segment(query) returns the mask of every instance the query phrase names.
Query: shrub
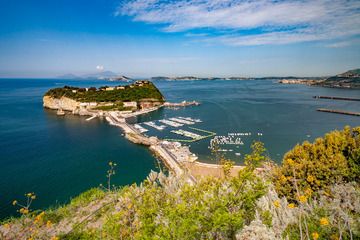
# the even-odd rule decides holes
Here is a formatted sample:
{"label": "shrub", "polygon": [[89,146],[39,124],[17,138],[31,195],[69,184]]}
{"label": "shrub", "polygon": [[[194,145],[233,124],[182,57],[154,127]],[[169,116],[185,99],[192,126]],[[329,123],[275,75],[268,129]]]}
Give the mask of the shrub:
{"label": "shrub", "polygon": [[315,192],[322,189],[326,190],[329,186],[342,181],[346,182],[359,180],[360,172],[360,127],[352,128],[346,127],[341,131],[334,131],[327,134],[322,138],[317,138],[313,144],[306,141],[301,145],[297,145],[284,156],[283,163],[280,167],[275,170],[274,177],[274,181],[276,189],[281,196],[285,196],[290,200],[297,201],[300,194],[304,194],[308,196]]}

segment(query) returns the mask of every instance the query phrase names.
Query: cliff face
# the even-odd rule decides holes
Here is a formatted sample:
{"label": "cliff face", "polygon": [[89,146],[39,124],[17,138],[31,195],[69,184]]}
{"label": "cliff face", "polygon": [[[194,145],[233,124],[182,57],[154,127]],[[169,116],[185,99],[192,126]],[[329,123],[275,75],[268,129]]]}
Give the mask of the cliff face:
{"label": "cliff face", "polygon": [[50,109],[60,109],[60,108],[66,111],[70,111],[75,112],[80,106],[80,102],[78,102],[72,99],[66,97],[56,98],[49,96],[44,96],[43,99],[43,106]]}

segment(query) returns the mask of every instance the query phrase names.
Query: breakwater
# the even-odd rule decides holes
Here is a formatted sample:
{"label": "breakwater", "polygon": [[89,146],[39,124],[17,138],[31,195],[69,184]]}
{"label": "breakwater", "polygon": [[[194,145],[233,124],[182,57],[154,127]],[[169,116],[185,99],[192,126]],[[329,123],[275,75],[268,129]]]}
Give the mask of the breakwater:
{"label": "breakwater", "polygon": [[313,96],[313,98],[318,99],[325,99],[338,100],[353,101],[360,101],[360,98],[356,98],[344,97],[328,96]]}
{"label": "breakwater", "polygon": [[318,110],[317,108],[317,111],[324,112],[333,113],[346,115],[359,116],[360,116],[360,112],[353,112],[338,110],[327,109],[323,108],[319,108]]}

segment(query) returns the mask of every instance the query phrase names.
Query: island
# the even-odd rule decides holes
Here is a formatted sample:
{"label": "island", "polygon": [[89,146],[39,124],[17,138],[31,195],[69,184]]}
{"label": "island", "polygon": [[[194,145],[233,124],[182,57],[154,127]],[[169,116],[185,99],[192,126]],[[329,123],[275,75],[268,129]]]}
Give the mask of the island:
{"label": "island", "polygon": [[155,109],[163,105],[165,101],[163,96],[160,91],[156,88],[154,84],[149,81],[137,81],[134,83],[129,85],[109,86],[105,86],[98,88],[93,87],[85,88],[66,86],[59,88],[50,89],[43,97],[43,104],[45,108],[60,110],[57,112],[69,111],[74,114],[85,115],[103,115],[105,111],[121,111],[125,113],[135,112],[139,110],[144,110]]}

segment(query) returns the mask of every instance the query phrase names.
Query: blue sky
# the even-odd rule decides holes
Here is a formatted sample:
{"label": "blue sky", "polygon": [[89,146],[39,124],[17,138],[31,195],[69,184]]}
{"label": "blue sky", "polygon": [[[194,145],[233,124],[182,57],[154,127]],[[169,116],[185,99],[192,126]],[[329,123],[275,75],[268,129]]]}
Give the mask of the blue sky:
{"label": "blue sky", "polygon": [[360,1],[356,0],[267,1],[219,0],[180,0],[176,1],[164,0],[146,0],[124,1],[98,0],[87,1],[81,0],[1,0],[0,15],[0,77],[52,77],[68,73],[84,74],[107,70],[134,77],[193,75],[200,76],[282,76],[290,75],[305,76],[317,76],[332,75],[351,69],[360,67]]}

